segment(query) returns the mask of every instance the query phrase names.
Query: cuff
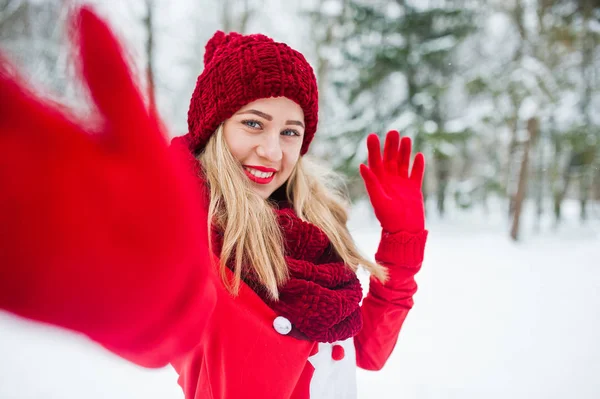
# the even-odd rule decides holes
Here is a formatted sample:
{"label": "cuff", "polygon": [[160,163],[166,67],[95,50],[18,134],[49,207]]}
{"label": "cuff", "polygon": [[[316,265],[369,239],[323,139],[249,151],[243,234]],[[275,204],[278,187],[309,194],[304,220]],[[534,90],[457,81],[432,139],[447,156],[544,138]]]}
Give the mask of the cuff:
{"label": "cuff", "polygon": [[404,232],[390,233],[383,231],[378,249],[375,255],[375,259],[379,263],[389,267],[397,268],[398,267],[419,269],[423,261],[425,246],[428,234],[427,229],[417,233]]}

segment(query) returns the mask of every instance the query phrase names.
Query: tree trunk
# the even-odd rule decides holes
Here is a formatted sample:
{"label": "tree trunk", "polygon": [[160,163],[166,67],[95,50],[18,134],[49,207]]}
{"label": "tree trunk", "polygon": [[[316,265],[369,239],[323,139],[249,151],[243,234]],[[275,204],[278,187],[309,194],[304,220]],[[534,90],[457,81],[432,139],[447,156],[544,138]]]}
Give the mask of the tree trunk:
{"label": "tree trunk", "polygon": [[247,25],[252,13],[249,4],[249,0],[244,0],[244,10],[240,18],[238,28],[238,32],[243,34],[246,33],[247,29]]}
{"label": "tree trunk", "polygon": [[146,4],[147,12],[145,20],[144,18],[144,23],[147,33],[146,51],[147,59],[146,77],[147,79],[147,91],[149,106],[149,111],[153,114],[157,112],[156,108],[155,91],[154,64],[153,60],[154,56],[154,0],[146,0]]}
{"label": "tree trunk", "polygon": [[539,233],[541,230],[541,221],[543,214],[543,203],[545,183],[545,175],[544,171],[545,169],[544,144],[541,135],[541,131],[540,131],[537,139],[534,144],[537,150],[537,156],[535,161],[536,167],[535,198],[536,206],[535,231]]}
{"label": "tree trunk", "polygon": [[227,33],[231,32],[232,28],[231,11],[231,4],[230,0],[222,0],[221,3],[221,22],[222,28],[225,33]]}
{"label": "tree trunk", "polygon": [[519,104],[514,104],[515,109],[514,114],[510,121],[511,139],[508,148],[508,152],[506,174],[506,191],[509,202],[508,207],[508,216],[511,217],[514,213],[516,196],[516,192],[513,188],[513,172],[515,168],[515,162],[518,145],[517,135],[518,131],[518,114]]}
{"label": "tree trunk", "polygon": [[[522,99],[519,98],[519,95],[509,88],[509,95],[513,108],[513,114],[509,122],[511,130],[511,138],[508,151],[507,166],[506,172],[507,176],[506,184],[507,196],[509,201],[508,208],[508,212],[509,218],[514,215],[517,199],[518,186],[514,191],[512,183],[512,172],[515,165],[516,151],[518,143],[519,110],[521,106]],[[528,41],[527,30],[525,26],[525,9],[522,3],[524,0],[515,0],[510,14],[521,39],[511,60],[515,63],[520,64],[523,58],[525,51],[525,45]],[[517,179],[520,183],[520,178]]]}
{"label": "tree trunk", "polygon": [[535,118],[529,118],[527,125],[528,138],[523,144],[523,156],[519,176],[518,188],[515,197],[515,204],[513,221],[510,234],[512,239],[516,241],[519,239],[520,221],[522,213],[523,205],[526,194],[527,186],[527,181],[529,165],[529,153],[531,144],[536,138],[539,126],[538,120]]}
{"label": "tree trunk", "polygon": [[[447,189],[450,177],[450,167],[451,163],[448,155],[438,150],[434,151],[437,186],[437,206],[439,215],[443,217],[445,213],[445,201],[447,194]],[[436,97],[431,119],[437,124],[439,130],[443,129],[442,110],[440,99]]]}
{"label": "tree trunk", "polygon": [[[582,30],[581,69],[582,81],[584,85],[580,104],[581,112],[584,117],[584,123],[588,128],[592,126],[591,115],[591,103],[594,78],[593,58],[596,45],[594,36],[589,28],[589,22],[593,16],[593,9],[594,5],[592,0],[583,0],[580,2],[583,19]],[[585,161],[581,168],[579,183],[580,215],[580,219],[583,223],[587,218],[587,203],[592,177],[592,168],[594,164],[594,158],[596,154],[597,150],[589,150]],[[590,141],[600,137],[594,138],[590,137]],[[587,133],[592,135],[593,133]]]}
{"label": "tree trunk", "polygon": [[594,201],[599,201],[600,203],[600,168],[599,168],[595,170],[593,169],[594,176],[592,182],[592,187],[591,191],[592,193],[592,197]]}
{"label": "tree trunk", "polygon": [[556,226],[561,222],[562,218],[562,203],[565,197],[569,187],[571,180],[571,174],[570,161],[565,170],[563,176],[563,183],[562,187],[555,191],[554,196],[554,208],[555,224]]}
{"label": "tree trunk", "polygon": [[[594,197],[593,193],[594,179],[594,168],[593,157],[590,161],[582,166],[580,175],[579,184],[580,215],[580,219],[582,223],[588,220],[588,206],[590,198],[593,202]],[[594,157],[596,149],[590,152],[590,156]]]}
{"label": "tree trunk", "polygon": [[[229,33],[233,31],[243,34],[245,34],[247,30],[247,26],[253,12],[253,8],[250,7],[249,0],[243,0],[243,10],[238,14],[233,7],[239,3],[239,2],[228,0],[221,0],[221,19],[222,29],[225,33]],[[261,3],[255,7],[259,9],[263,8]]]}
{"label": "tree trunk", "polygon": [[438,151],[434,151],[435,168],[436,178],[436,193],[437,207],[438,213],[442,218],[445,213],[445,201],[447,194],[447,188],[449,180],[450,174],[450,162],[448,158],[443,154]]}

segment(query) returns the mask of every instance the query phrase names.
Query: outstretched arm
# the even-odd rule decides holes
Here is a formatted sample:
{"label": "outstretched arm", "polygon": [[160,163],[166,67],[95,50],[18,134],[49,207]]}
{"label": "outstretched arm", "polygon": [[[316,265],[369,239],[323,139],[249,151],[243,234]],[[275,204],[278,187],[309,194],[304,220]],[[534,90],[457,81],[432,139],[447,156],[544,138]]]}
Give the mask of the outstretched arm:
{"label": "outstretched arm", "polygon": [[381,156],[379,139],[374,135],[370,135],[367,140],[369,152],[369,166],[362,165],[360,170],[376,215],[382,226],[382,236],[375,260],[388,268],[388,280],[383,283],[372,277],[369,292],[362,305],[363,329],[355,338],[358,367],[370,370],[378,370],[383,367],[393,350],[406,317],[413,304],[413,297],[418,287],[413,277],[421,267],[427,235],[424,224],[424,208],[421,190],[425,164],[422,153],[416,155],[411,173],[408,172],[411,155],[411,138],[405,137],[400,141],[398,132],[390,131],[386,138],[383,160]]}
{"label": "outstretched arm", "polygon": [[196,344],[214,306],[215,296],[207,246],[207,221],[202,196],[198,194],[196,180],[175,150],[169,150],[158,120],[148,112],[124,59],[122,50],[107,25],[85,6],[72,17],[73,31],[82,77],[88,87],[98,114],[84,123],[77,123],[60,108],[36,96],[15,74],[7,61],[0,58],[0,267],[0,307],[24,317],[82,332],[123,357],[147,367],[158,367],[185,353]]}

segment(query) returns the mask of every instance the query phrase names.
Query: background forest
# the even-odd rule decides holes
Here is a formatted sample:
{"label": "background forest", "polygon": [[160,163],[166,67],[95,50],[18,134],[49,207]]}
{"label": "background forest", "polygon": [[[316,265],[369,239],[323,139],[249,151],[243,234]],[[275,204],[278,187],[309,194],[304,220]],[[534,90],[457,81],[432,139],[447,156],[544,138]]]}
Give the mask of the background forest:
{"label": "background forest", "polygon": [[[203,46],[216,29],[246,33],[261,32],[287,43],[305,53],[318,75],[321,98],[320,130],[311,153],[349,177],[349,190],[354,200],[365,196],[357,165],[366,159],[365,137],[372,131],[383,136],[389,128],[413,137],[416,149],[425,153],[429,165],[426,181],[427,211],[444,217],[450,207],[465,210],[481,207],[488,211],[491,201],[502,201],[506,217],[508,234],[518,240],[521,216],[526,211],[534,213],[534,228],[539,231],[543,215],[552,215],[553,224],[560,224],[564,199],[577,200],[581,221],[600,219],[600,4],[595,0],[329,0],[285,3],[271,0],[141,0],[124,2],[91,1],[111,21],[127,45],[149,102],[158,108],[173,136],[186,133],[186,112],[196,78],[202,69]],[[59,100],[80,108],[82,91],[75,82],[64,21],[71,7],[79,1],[0,0],[0,37],[3,50],[13,57],[37,85],[44,87]]]}

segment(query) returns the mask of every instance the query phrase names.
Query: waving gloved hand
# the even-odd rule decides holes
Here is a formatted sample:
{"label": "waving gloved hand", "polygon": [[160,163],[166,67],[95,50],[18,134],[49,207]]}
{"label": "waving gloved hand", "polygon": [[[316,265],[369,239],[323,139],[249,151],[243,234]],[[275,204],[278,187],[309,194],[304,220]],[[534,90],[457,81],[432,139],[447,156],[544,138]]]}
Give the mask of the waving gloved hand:
{"label": "waving gloved hand", "polygon": [[380,143],[377,135],[372,134],[367,138],[368,156],[368,166],[360,164],[360,172],[363,179],[375,213],[384,231],[394,233],[402,231],[411,232],[418,232],[423,231],[425,222],[423,197],[421,189],[423,180],[425,165],[423,154],[419,153],[415,156],[414,163],[411,171],[409,173],[412,145],[409,137],[404,137],[400,140],[398,131],[389,131],[386,137],[383,160],[380,151]]}
{"label": "waving gloved hand", "polygon": [[413,297],[417,290],[415,275],[421,268],[428,233],[425,228],[423,195],[421,190],[425,165],[423,154],[417,153],[411,171],[410,164],[412,145],[410,138],[405,137],[400,140],[398,131],[389,131],[386,137],[383,160],[380,151],[380,143],[378,137],[372,133],[367,139],[368,153],[368,166],[360,164],[360,172],[363,178],[376,216],[380,222],[383,232],[375,258],[377,262],[387,268],[388,280],[383,282],[371,277],[368,294],[362,302],[363,328],[355,338],[357,364],[362,368],[373,370],[380,370],[388,359],[396,344],[400,332],[407,315],[414,304]]}
{"label": "waving gloved hand", "polygon": [[[206,314],[211,310],[210,288],[204,283],[208,275],[207,220],[197,181],[179,155],[169,149],[158,120],[149,113],[134,82],[119,45],[107,25],[85,6],[73,16],[73,31],[82,74],[98,112],[86,123],[77,123],[61,108],[44,100],[30,91],[5,59],[0,58],[0,274],[0,307],[23,316],[84,332],[102,343],[134,354],[146,351],[156,356],[139,361],[146,366],[164,364],[168,359],[154,344],[170,345],[171,354],[184,352],[191,343],[174,334],[183,323],[190,333],[197,333],[204,320],[197,307],[206,304]],[[186,319],[192,310],[196,314]]]}

